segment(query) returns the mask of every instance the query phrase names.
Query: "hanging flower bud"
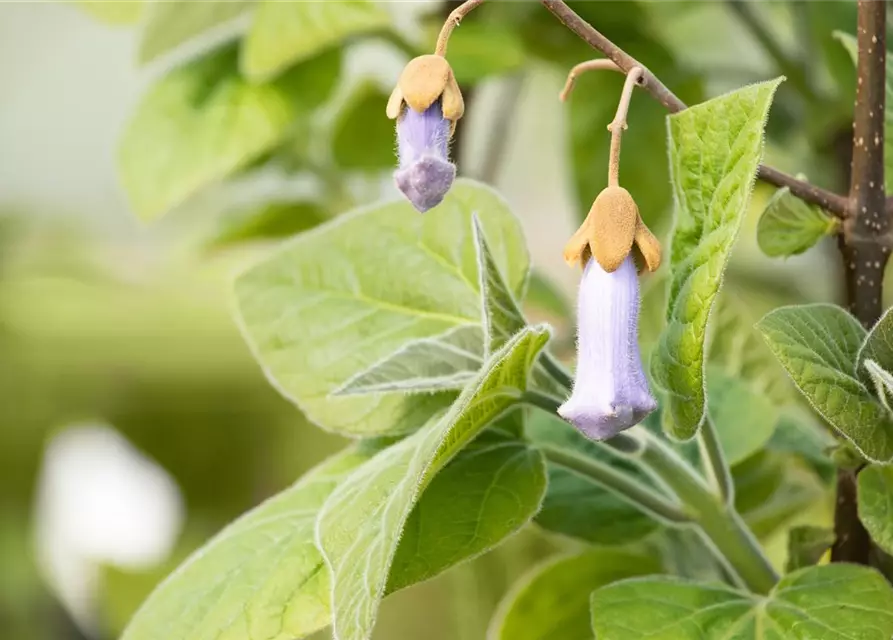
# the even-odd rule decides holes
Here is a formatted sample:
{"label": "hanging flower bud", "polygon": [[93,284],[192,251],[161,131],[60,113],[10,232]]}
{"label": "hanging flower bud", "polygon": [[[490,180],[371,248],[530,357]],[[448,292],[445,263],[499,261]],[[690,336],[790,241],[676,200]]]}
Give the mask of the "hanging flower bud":
{"label": "hanging flower bud", "polygon": [[418,113],[424,112],[440,99],[442,117],[450,122],[450,137],[454,131],[456,123],[464,113],[464,102],[452,69],[446,59],[439,55],[422,55],[411,60],[403,70],[396,86],[389,99],[386,110],[387,116],[393,120],[402,116],[405,104]]}
{"label": "hanging flower bud", "polygon": [[578,354],[576,375],[572,395],[558,410],[558,414],[591,439],[600,440],[608,439],[640,422],[658,406],[651,394],[642,368],[637,331],[639,303],[639,285],[635,266],[631,257],[626,257],[614,272],[606,272],[596,260],[589,260],[584,269],[578,297]]}
{"label": "hanging flower bud", "polygon": [[418,211],[425,212],[441,202],[455,179],[456,167],[449,159],[449,141],[455,129],[456,122],[464,113],[464,103],[452,70],[445,58],[439,55],[424,55],[411,60],[403,71],[387,105],[387,116],[397,120],[397,134],[399,166],[394,175],[397,186]]}
{"label": "hanging flower bud", "polygon": [[641,219],[637,206],[628,191],[618,186],[609,186],[600,193],[594,202],[584,222],[565,247],[564,258],[569,265],[585,266],[593,256],[605,272],[613,272],[621,265],[634,249],[644,265],[651,272],[656,271],[660,264],[661,256],[660,244]]}
{"label": "hanging flower bud", "polygon": [[439,100],[420,113],[407,105],[397,124],[397,134],[399,167],[394,176],[397,186],[418,211],[425,212],[441,202],[451,186],[456,176],[456,166],[449,161],[448,150],[451,123],[443,117]]}

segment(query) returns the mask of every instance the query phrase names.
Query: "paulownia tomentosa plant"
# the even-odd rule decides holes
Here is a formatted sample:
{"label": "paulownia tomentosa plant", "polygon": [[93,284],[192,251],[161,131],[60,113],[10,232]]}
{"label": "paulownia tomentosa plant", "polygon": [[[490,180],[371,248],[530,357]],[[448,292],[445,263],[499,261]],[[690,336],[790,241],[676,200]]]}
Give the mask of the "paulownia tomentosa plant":
{"label": "paulownia tomentosa plant", "polygon": [[[755,84],[688,108],[640,62],[612,44],[560,0],[541,1],[565,25],[608,57],[573,68],[563,98],[581,71],[614,70],[627,76],[611,130],[608,183],[565,248],[567,262],[583,269],[578,298],[578,350],[573,376],[550,350],[550,327],[528,322],[522,309],[530,268],[525,239],[506,203],[488,186],[457,176],[449,145],[466,107],[446,51],[452,30],[481,0],[470,0],[449,14],[433,53],[410,60],[382,112],[395,121],[399,162],[394,178],[406,201],[368,205],[299,236],[236,279],[235,291],[243,333],[272,383],[316,424],[356,442],[220,532],[155,590],[123,633],[126,640],[281,640],[301,638],[330,625],[337,640],[369,639],[382,598],[492,549],[529,523],[587,542],[604,543],[599,527],[616,526],[623,546],[598,544],[537,566],[506,597],[488,631],[492,639],[787,638],[888,640],[893,634],[893,599],[886,553],[893,553],[893,318],[882,310],[880,295],[893,209],[885,195],[886,3],[859,0],[857,38],[840,36],[858,66],[851,193],[841,197],[761,164],[765,123],[781,78]],[[723,340],[719,289],[757,177],[781,187],[759,221],[758,240],[768,255],[800,254],[828,234],[838,237],[847,274],[850,310],[829,304],[777,307],[755,326],[801,393],[838,439],[829,462],[821,433],[798,412],[775,410],[752,380],[730,374],[710,361],[708,335]],[[645,224],[633,196],[620,182],[620,143],[634,89],[641,88],[673,112],[666,120],[676,223],[665,251]],[[759,540],[790,512],[791,487],[781,481],[789,466],[838,476],[835,532],[808,526],[792,529],[785,575],[770,561]],[[643,366],[639,342],[640,278],[652,278],[665,258],[665,323]],[[686,569],[685,553],[697,559],[698,572]]]}

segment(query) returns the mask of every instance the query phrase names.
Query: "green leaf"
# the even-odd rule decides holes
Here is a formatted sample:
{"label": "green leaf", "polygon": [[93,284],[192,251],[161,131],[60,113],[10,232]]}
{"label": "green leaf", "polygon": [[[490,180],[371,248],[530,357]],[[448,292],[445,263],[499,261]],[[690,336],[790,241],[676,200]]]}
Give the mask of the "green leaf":
{"label": "green leaf", "polygon": [[372,0],[341,0],[337,2],[283,2],[279,0],[260,0],[252,25],[245,39],[240,68],[249,77],[255,80],[263,80],[274,76],[295,63],[313,56],[355,35],[383,29],[391,24],[389,14]]}
{"label": "green leaf", "polygon": [[670,577],[630,579],[597,590],[592,597],[593,628],[599,640],[687,640],[721,640],[725,639],[784,640],[888,640],[893,632],[893,591],[880,574],[871,569],[854,565],[836,564],[804,569],[785,576],[767,597],[754,595],[719,584],[696,583]]}
{"label": "green leaf", "polygon": [[132,207],[142,219],[152,219],[181,203],[201,188],[218,181],[252,161],[276,145],[284,135],[292,117],[291,107],[286,95],[274,85],[252,85],[239,78],[235,68],[234,51],[226,50],[173,71],[156,83],[143,98],[125,131],[119,151],[119,162],[122,181]]}
{"label": "green leaf", "polygon": [[771,349],[797,386],[817,412],[830,424],[851,441],[863,455],[874,460],[890,460],[893,456],[893,421],[886,409],[873,398],[866,387],[855,376],[857,356],[866,332],[853,317],[839,307],[826,304],[816,304],[781,308],[766,315],[757,325]]}
{"label": "green leaf", "polygon": [[788,557],[785,571],[790,572],[817,564],[834,543],[835,536],[833,531],[822,527],[808,526],[800,526],[790,529],[788,543]]}
{"label": "green leaf", "polygon": [[675,438],[688,439],[695,435],[705,416],[706,404],[704,376],[706,331],[711,310],[722,283],[722,276],[747,207],[763,147],[763,129],[774,93],[781,79],[751,86],[701,104],[669,117],[670,163],[677,205],[670,264],[672,274],[667,305],[667,324],[652,360],[652,372],[656,383],[668,391],[665,409],[671,433]]}
{"label": "green leaf", "polygon": [[329,219],[329,215],[319,203],[311,201],[275,201],[222,216],[217,234],[209,245],[213,248],[222,248],[253,241],[278,239],[288,237],[315,227]]}
{"label": "green leaf", "polygon": [[[198,36],[212,29],[237,19],[249,10],[253,4],[253,0],[204,0],[197,2],[190,0],[169,0],[150,2],[146,20],[142,32],[138,54],[139,63],[147,63],[178,48]],[[123,2],[110,4],[128,4]]]}
{"label": "green leaf", "polygon": [[730,465],[737,464],[763,448],[775,430],[779,415],[777,407],[764,395],[756,392],[743,380],[725,375],[718,369],[710,367],[708,371],[707,389],[708,387],[710,413],[716,427],[720,443]]}
{"label": "green leaf", "polygon": [[[544,529],[596,544],[624,544],[642,538],[655,530],[657,523],[602,486],[558,465],[549,464],[549,480],[548,489],[542,508],[536,517],[536,523]],[[568,448],[614,466],[647,484],[651,481],[638,467],[605,452],[602,448],[589,441],[566,422],[553,415],[538,411],[532,414],[528,422],[527,435],[532,443]]]}
{"label": "green leaf", "polygon": [[[521,68],[525,61],[525,51],[521,38],[511,26],[502,22],[469,20],[462,23],[460,28],[455,30],[449,39],[448,57],[456,79],[461,84],[474,84],[490,76],[508,73]],[[438,32],[441,25],[437,24]]]}
{"label": "green leaf", "polygon": [[395,167],[396,159],[394,151],[395,141],[394,123],[384,116],[384,107],[389,97],[374,83],[367,82],[359,85],[353,92],[339,113],[334,126],[334,134],[332,151],[336,162],[341,168],[369,171],[380,171]]}
{"label": "green leaf", "polygon": [[473,224],[483,311],[483,325],[486,350],[488,354],[498,350],[514,335],[526,325],[526,321],[509,287],[506,283],[490,250],[480,221],[475,214]]}
{"label": "green leaf", "polygon": [[761,250],[769,257],[784,257],[801,254],[814,245],[825,236],[835,234],[838,228],[838,219],[829,215],[819,207],[808,204],[790,194],[789,188],[785,187],[776,191],[769,201],[760,218],[757,228],[757,241]]}
{"label": "green leaf", "polygon": [[483,553],[514,533],[531,519],[540,507],[546,487],[545,459],[538,450],[517,442],[495,441],[467,448],[431,481],[406,522],[391,568],[386,591],[392,592],[430,578],[455,565]]}
{"label": "green leaf", "polygon": [[310,472],[291,487],[236,520],[198,551],[156,589],[133,618],[121,640],[197,640],[220,637],[247,638],[266,640],[303,637],[329,624],[329,575],[314,542],[314,527],[318,510],[337,484],[356,468],[371,457],[374,452],[352,448],[334,456]]}
{"label": "green leaf", "polygon": [[278,389],[301,408],[308,418],[324,428],[354,436],[406,432],[424,422],[434,411],[445,407],[454,397],[394,394],[373,396],[329,397],[349,379],[414,341],[440,335],[456,326],[481,323],[481,307],[471,216],[475,212],[486,230],[496,261],[514,293],[522,290],[530,262],[519,223],[496,192],[470,180],[457,180],[442,204],[423,217],[404,200],[371,206],[345,215],[291,241],[281,251],[239,277],[234,287],[243,330],[257,357]]}
{"label": "green leaf", "polygon": [[873,380],[869,371],[865,366],[865,360],[873,360],[876,367],[888,371],[893,371],[893,316],[892,309],[888,309],[869,332],[858,353],[856,371],[858,377],[867,385],[872,384]]}
{"label": "green leaf", "polygon": [[887,553],[893,554],[893,466],[871,466],[864,468],[858,475],[858,508],[860,519],[876,543]]}
{"label": "green leaf", "polygon": [[416,392],[427,393],[440,390],[461,390],[472,379],[483,364],[483,334],[480,325],[461,325],[439,336],[408,342],[402,348],[366,370],[347,380],[341,387],[333,391],[331,395],[343,395],[394,392],[412,393]]}
{"label": "green leaf", "polygon": [[500,605],[490,625],[488,640],[592,640],[589,606],[590,596],[595,589],[625,578],[661,572],[661,564],[654,557],[618,549],[592,549],[583,553],[554,559],[534,568],[519,580]]}
{"label": "green leaf", "polygon": [[333,575],[332,600],[334,635],[340,640],[362,640],[370,637],[397,546],[417,497],[444,466],[494,419],[518,402],[521,390],[526,389],[528,376],[536,357],[548,339],[548,332],[542,328],[528,328],[520,333],[490,358],[475,380],[470,383],[445,414],[402,441],[382,452],[350,476],[327,500],[317,520],[317,543]]}
{"label": "green leaf", "polygon": [[111,25],[129,25],[137,23],[141,18],[144,8],[143,0],[131,0],[127,2],[117,2],[106,0],[76,0],[73,4],[83,11],[99,21]]}
{"label": "green leaf", "polygon": [[[888,50],[886,69],[886,105],[884,114],[885,136],[884,143],[885,185],[893,184],[893,57]],[[834,37],[839,40],[849,54],[855,66],[858,62],[858,49],[857,38],[849,34],[839,31],[834,31]]]}

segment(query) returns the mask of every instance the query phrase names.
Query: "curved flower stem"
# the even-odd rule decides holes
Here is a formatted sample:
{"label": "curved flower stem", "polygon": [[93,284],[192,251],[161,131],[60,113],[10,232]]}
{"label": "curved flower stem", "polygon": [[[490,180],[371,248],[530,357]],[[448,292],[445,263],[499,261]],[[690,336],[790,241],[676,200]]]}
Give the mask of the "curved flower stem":
{"label": "curved flower stem", "polygon": [[445,58],[448,42],[453,30],[461,21],[464,17],[485,0],[468,0],[452,11],[447,18],[436,41],[435,54]]}
{"label": "curved flower stem", "polygon": [[589,457],[580,455],[566,449],[546,446],[541,447],[546,459],[571,471],[594,481],[649,515],[659,520],[676,525],[692,522],[692,517],[680,505],[672,503],[650,488],[633,479],[628,475],[607,464]]}
{"label": "curved flower stem", "polygon": [[615,63],[608,59],[593,59],[575,65],[568,73],[565,85],[559,95],[559,99],[563,102],[568,99],[573,89],[576,78],[584,72],[594,70],[611,70],[623,73],[622,69]]}
{"label": "curved flower stem", "polygon": [[679,497],[680,501],[694,512],[694,522],[717,556],[740,581],[745,586],[753,592],[763,594],[768,593],[778,581],[778,576],[762,551],[758,542],[731,504],[717,497],[691,467],[663,442],[646,432],[640,431],[645,446],[639,456],[644,468],[652,473]]}
{"label": "curved flower stem", "polygon": [[608,125],[611,135],[608,182],[608,186],[619,186],[619,174],[621,143],[622,132],[627,128],[627,117],[631,98],[633,90],[643,76],[643,68],[634,66],[627,74],[614,120]]}
{"label": "curved flower stem", "polygon": [[714,424],[708,414],[698,434],[698,440],[708,473],[717,487],[720,495],[727,504],[734,504],[734,487],[729,466],[722,450]]}

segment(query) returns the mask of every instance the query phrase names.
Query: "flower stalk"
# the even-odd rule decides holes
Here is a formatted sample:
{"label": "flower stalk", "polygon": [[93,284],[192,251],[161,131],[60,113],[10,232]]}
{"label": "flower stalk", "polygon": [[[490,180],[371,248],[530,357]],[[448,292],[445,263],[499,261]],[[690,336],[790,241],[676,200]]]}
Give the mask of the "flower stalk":
{"label": "flower stalk", "polygon": [[435,47],[435,54],[445,58],[449,39],[455,27],[459,25],[462,19],[469,13],[478,6],[485,0],[468,0],[452,11],[447,18],[439,34]]}

